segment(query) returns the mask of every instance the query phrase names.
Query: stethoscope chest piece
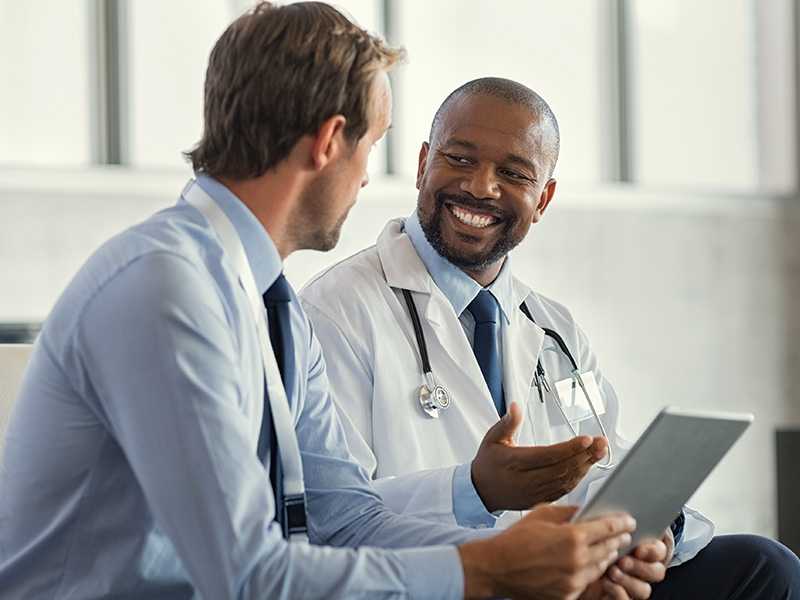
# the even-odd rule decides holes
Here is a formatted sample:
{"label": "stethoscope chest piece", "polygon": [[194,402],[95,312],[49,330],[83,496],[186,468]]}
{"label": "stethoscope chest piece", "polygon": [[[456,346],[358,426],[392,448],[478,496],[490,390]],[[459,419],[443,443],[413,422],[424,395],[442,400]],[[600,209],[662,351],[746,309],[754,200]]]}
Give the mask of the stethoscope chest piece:
{"label": "stethoscope chest piece", "polygon": [[444,387],[434,384],[432,375],[428,374],[429,383],[420,387],[419,398],[420,404],[425,413],[434,418],[439,418],[439,409],[447,409],[450,405],[451,400],[449,394]]}
{"label": "stethoscope chest piece", "polygon": [[439,409],[446,409],[450,406],[451,400],[449,394],[443,386],[437,385],[434,379],[428,355],[427,346],[418,313],[410,291],[405,289],[402,290],[409,312],[419,349],[423,370],[428,382],[419,389],[419,402],[424,412],[431,418],[439,418]]}

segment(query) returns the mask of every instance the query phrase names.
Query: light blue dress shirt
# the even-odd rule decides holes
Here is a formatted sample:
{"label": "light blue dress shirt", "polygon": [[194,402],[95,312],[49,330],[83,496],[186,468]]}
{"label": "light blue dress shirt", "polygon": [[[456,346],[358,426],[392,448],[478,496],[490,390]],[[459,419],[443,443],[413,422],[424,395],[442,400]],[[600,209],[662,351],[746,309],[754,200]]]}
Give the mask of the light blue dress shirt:
{"label": "light blue dress shirt", "polygon": [[[256,330],[247,300],[213,229],[201,214],[182,200],[111,240],[91,257],[65,290],[46,321],[23,380],[10,425],[0,476],[0,594],[4,598],[288,598],[460,598],[463,593],[462,569],[455,544],[475,537],[466,530],[395,515],[383,507],[362,468],[351,458],[329,393],[321,350],[307,318],[295,297],[291,304],[296,369],[291,409],[304,465],[311,545],[287,543],[273,519],[275,507],[268,471],[255,455],[263,408],[264,382]],[[283,269],[276,247],[256,219],[223,185],[202,175],[197,180],[227,214],[242,239],[260,291],[265,291]],[[320,547],[316,543],[361,549]]]}
{"label": "light blue dress shirt", "polygon": [[[483,288],[473,279],[463,271],[445,259],[431,246],[422,229],[416,209],[405,222],[404,227],[416,251],[434,282],[451,304],[463,328],[471,346],[474,346],[474,334],[475,322],[467,307]],[[493,527],[502,511],[488,513],[471,482],[471,462],[457,466],[453,479],[453,511],[457,523],[462,526],[476,528]],[[500,307],[501,317],[508,325],[510,311],[519,309],[513,306],[513,279],[509,265],[511,258],[507,257],[496,279],[487,288],[496,298]],[[499,327],[496,343],[501,374],[503,362],[502,341],[502,327]]]}

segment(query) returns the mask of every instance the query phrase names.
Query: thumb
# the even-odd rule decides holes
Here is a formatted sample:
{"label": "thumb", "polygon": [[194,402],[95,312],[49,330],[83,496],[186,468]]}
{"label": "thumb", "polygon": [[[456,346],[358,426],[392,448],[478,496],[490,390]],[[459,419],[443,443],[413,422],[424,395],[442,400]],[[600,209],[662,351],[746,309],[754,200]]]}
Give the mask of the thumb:
{"label": "thumb", "polygon": [[516,402],[511,402],[506,413],[499,421],[488,430],[484,438],[484,443],[497,443],[507,445],[514,445],[513,436],[521,423],[522,419],[522,413],[520,407]]}

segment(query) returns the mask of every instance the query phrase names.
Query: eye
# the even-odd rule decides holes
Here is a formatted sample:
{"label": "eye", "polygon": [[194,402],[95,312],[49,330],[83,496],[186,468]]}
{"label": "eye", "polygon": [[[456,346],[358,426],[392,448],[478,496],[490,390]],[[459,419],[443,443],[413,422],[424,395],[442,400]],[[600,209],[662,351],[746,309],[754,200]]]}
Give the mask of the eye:
{"label": "eye", "polygon": [[456,163],[463,164],[471,164],[471,161],[465,157],[453,154],[445,154],[444,156],[449,160]]}
{"label": "eye", "polygon": [[508,169],[504,169],[499,172],[503,175],[511,179],[518,180],[530,181],[530,178],[518,172]]}

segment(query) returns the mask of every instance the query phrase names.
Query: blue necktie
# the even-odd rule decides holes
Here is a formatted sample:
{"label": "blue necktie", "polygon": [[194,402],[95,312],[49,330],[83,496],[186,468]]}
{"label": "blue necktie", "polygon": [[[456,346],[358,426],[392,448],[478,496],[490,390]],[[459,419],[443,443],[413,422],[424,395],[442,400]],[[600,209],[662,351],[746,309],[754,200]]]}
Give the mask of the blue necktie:
{"label": "blue necktie", "polygon": [[[292,297],[291,288],[282,273],[263,296],[265,306],[267,310],[270,339],[288,399],[293,391],[294,353],[292,341],[289,305]],[[276,521],[283,523],[279,516],[283,514],[283,480],[282,467],[272,417],[269,399],[265,388],[265,397],[264,416],[258,443],[258,455],[262,462],[270,461],[270,477],[276,499]]]}
{"label": "blue necktie", "polygon": [[499,308],[496,299],[488,290],[481,290],[467,308],[474,318],[475,324],[473,350],[499,415],[504,415],[505,407],[497,346],[497,324]]}

